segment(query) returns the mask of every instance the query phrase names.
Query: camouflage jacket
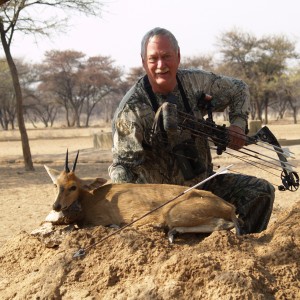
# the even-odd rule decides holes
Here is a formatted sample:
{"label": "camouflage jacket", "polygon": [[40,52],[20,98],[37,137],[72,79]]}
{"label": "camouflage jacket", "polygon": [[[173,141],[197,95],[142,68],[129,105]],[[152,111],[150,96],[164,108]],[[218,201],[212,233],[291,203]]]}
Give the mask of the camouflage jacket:
{"label": "camouflage jacket", "polygon": [[[112,126],[113,142],[113,162],[109,169],[109,174],[113,182],[156,183],[166,183],[190,186],[204,179],[212,173],[212,160],[207,139],[203,137],[192,138],[188,129],[176,133],[176,137],[171,142],[167,142],[158,135],[149,141],[155,117],[155,112],[145,86],[146,85],[142,77],[125,95],[115,113]],[[233,78],[218,75],[200,70],[178,70],[177,75],[195,117],[202,119],[206,112],[203,108],[197,106],[197,96],[203,92],[212,96],[214,106],[213,111],[222,111],[229,106],[229,122],[245,129],[250,109],[248,87],[243,81]],[[176,147],[182,145],[186,141],[192,141],[193,147],[193,152],[197,151],[196,175],[188,179],[184,174],[180,160],[182,156],[175,151]],[[172,93],[176,98],[177,110],[186,111],[178,85]],[[162,105],[166,101],[163,95],[155,94],[158,105]]]}

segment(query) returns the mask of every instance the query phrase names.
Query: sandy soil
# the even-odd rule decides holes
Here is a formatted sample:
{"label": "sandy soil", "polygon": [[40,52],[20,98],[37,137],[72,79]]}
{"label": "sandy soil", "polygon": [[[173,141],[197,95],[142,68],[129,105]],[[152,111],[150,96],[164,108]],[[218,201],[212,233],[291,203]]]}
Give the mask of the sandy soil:
{"label": "sandy soil", "polygon": [[[277,192],[273,214],[268,228],[264,233],[238,237],[232,232],[216,232],[210,235],[187,235],[180,238],[173,244],[169,244],[163,232],[151,226],[132,227],[91,248],[83,258],[74,260],[73,255],[79,248],[94,244],[113,230],[99,227],[69,230],[65,228],[57,229],[60,239],[60,245],[53,248],[29,234],[39,226],[51,209],[54,196],[54,190],[43,164],[62,171],[66,148],[70,153],[70,160],[75,157],[76,150],[81,149],[76,173],[81,177],[102,177],[108,179],[107,168],[111,160],[110,152],[93,149],[92,138],[87,131],[77,133],[78,137],[61,138],[53,135],[48,130],[47,137],[42,139],[30,133],[31,140],[30,144],[35,168],[35,172],[25,172],[23,167],[20,142],[16,140],[16,136],[0,136],[0,207],[2,214],[0,221],[0,299],[300,299],[300,271],[299,192]],[[275,185],[281,184],[276,170],[271,174],[253,167],[227,155],[214,156],[215,165],[225,165],[234,164],[233,170],[265,178]],[[295,130],[286,125],[270,128],[282,138],[300,138],[300,126]],[[294,145],[289,147],[296,157],[292,162],[299,171],[300,159],[300,145]],[[259,153],[264,153],[266,149],[260,149]]]}

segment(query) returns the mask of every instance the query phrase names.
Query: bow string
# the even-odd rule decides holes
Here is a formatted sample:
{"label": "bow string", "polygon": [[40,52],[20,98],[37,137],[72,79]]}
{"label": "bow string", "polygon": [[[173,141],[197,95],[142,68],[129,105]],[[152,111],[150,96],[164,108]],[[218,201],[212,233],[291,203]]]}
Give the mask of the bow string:
{"label": "bow string", "polygon": [[[292,156],[292,154],[289,150],[283,149],[275,136],[267,126],[263,126],[257,133],[252,136],[245,136],[246,140],[245,146],[236,151],[243,154],[247,157],[251,157],[264,162],[268,164],[261,163],[263,171],[266,167],[278,170],[278,167],[281,167],[281,173],[280,177],[283,184],[279,186],[279,190],[283,191],[287,190],[292,191],[296,191],[299,187],[299,176],[293,169],[294,166],[288,162],[287,158]],[[224,125],[217,125],[214,121],[211,113],[206,120],[197,119],[192,115],[178,110],[178,129],[190,130],[193,136],[198,136],[207,137],[209,141],[214,143],[217,154],[220,155],[225,152],[231,155],[227,150],[226,152],[230,140],[228,127]],[[254,144],[268,150],[273,151],[277,154],[278,159],[269,156],[249,148],[249,146]],[[249,162],[248,158],[232,155],[233,156],[253,165],[258,164]],[[280,166],[277,165],[279,161]],[[266,160],[267,157],[270,160]]]}

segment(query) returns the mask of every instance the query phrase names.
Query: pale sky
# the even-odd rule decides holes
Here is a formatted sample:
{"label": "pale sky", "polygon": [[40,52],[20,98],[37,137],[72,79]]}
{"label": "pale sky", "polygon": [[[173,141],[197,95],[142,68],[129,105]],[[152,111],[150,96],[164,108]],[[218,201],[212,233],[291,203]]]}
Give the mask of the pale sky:
{"label": "pale sky", "polygon": [[281,34],[286,35],[289,39],[297,41],[297,51],[300,52],[300,0],[294,0],[209,0],[205,1],[196,0],[105,0],[106,5],[102,18],[76,16],[70,20],[73,27],[65,34],[53,34],[51,42],[47,39],[38,39],[36,44],[30,36],[17,37],[14,41],[12,51],[13,55],[21,57],[30,62],[40,62],[46,50],[74,50],[81,51],[88,56],[99,55],[109,55],[115,60],[116,64],[127,70],[132,67],[141,66],[140,53],[140,42],[144,34],[155,26],[163,27],[173,32],[179,42],[182,56],[191,56],[199,54],[216,52],[216,37],[222,33],[235,28],[253,34],[257,37],[265,35]]}

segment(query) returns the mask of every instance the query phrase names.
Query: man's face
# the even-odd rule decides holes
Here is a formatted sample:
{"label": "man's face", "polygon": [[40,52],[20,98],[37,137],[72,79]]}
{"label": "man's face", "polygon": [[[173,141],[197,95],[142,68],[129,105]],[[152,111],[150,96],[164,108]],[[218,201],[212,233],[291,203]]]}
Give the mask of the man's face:
{"label": "man's face", "polygon": [[169,38],[165,36],[155,36],[150,39],[146,48],[146,53],[144,58],[142,58],[143,62],[143,66],[148,76],[151,85],[154,92],[159,93],[166,94],[172,92],[177,84],[176,79],[176,74],[180,61],[180,52],[177,53],[169,40]]}

